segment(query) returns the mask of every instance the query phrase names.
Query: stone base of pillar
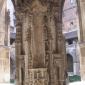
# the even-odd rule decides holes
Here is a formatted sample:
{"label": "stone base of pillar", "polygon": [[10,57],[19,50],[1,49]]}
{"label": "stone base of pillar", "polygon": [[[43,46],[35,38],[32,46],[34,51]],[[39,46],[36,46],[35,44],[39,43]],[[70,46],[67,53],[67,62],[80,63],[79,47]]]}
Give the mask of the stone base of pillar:
{"label": "stone base of pillar", "polygon": [[29,73],[28,71],[29,75],[28,79],[29,77],[29,79],[26,80],[29,81],[29,85],[48,85],[49,78],[48,77],[47,68],[36,68],[34,69],[29,69]]}

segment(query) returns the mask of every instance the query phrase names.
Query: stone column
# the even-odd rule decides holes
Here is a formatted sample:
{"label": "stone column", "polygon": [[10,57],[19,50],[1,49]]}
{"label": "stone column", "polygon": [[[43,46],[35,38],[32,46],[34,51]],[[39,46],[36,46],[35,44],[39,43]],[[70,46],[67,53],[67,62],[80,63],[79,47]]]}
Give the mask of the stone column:
{"label": "stone column", "polygon": [[80,37],[79,42],[79,46],[80,50],[79,48],[80,52],[80,69],[81,79],[84,80],[85,80],[85,67],[84,69],[85,65],[85,0],[78,0],[78,7],[79,19],[80,29],[79,36],[80,34],[79,38]]}
{"label": "stone column", "polygon": [[[18,13],[17,21],[20,17],[19,22],[17,22],[18,25],[17,30],[16,47],[16,56],[17,68],[16,72],[17,76],[17,81],[18,81],[17,85],[23,85],[23,80],[21,80],[22,75],[21,72],[21,66],[22,68],[21,61],[19,64],[18,59],[22,54],[22,52],[24,56],[25,70],[24,68],[25,76],[25,81],[24,85],[63,85],[65,78],[64,80],[65,66],[65,50],[63,40],[61,25],[62,21],[61,16],[61,0],[18,0],[17,3],[20,9],[16,12]],[[22,17],[18,15],[23,14],[23,19],[21,19]],[[18,12],[20,11],[21,13]],[[20,71],[20,74],[19,72]]]}
{"label": "stone column", "polygon": [[21,56],[22,58],[21,54],[22,40],[22,30],[21,17],[20,13],[16,12],[16,16],[17,20],[16,25],[16,47],[15,45],[16,49],[16,77],[15,75],[16,83],[18,85],[22,85],[21,74]]}

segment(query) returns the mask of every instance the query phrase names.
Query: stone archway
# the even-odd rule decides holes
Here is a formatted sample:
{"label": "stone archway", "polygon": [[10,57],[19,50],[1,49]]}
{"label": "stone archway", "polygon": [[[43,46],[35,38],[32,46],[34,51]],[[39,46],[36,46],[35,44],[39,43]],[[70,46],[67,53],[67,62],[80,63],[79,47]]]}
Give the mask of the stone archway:
{"label": "stone archway", "polygon": [[78,38],[79,42],[78,46],[79,44],[78,48],[80,59],[80,70],[81,80],[85,80],[85,68],[84,70],[85,62],[85,23],[84,25],[85,21],[85,1],[83,0],[76,0],[77,4],[78,11],[79,19],[79,25],[80,29],[78,31]]}
{"label": "stone archway", "polygon": [[67,68],[68,72],[73,72],[73,59],[72,55],[68,54],[67,55],[67,60],[68,70]]}

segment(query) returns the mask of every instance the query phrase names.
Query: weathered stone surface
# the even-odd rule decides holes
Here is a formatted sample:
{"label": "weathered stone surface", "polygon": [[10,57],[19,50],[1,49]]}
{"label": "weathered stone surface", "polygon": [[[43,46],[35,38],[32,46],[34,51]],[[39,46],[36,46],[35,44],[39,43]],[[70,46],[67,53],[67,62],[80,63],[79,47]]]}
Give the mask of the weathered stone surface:
{"label": "weathered stone surface", "polygon": [[64,41],[62,33],[62,4],[63,0],[16,0],[15,4],[16,16],[17,20],[16,27],[17,25],[16,42],[16,84],[19,85],[63,85],[63,84],[65,85],[65,81],[66,77],[65,78],[66,70],[66,63],[65,48]]}
{"label": "weathered stone surface", "polygon": [[7,19],[8,18],[7,15],[7,9],[6,4],[7,6],[6,0],[0,0],[0,83],[9,83],[10,81],[10,59],[9,58],[10,50],[8,46],[9,38],[8,29],[9,31],[8,27],[8,23],[9,23]]}
{"label": "weathered stone surface", "polygon": [[10,67],[9,54],[9,50],[11,49],[4,47],[0,47],[0,83],[9,83],[10,81]]}
{"label": "weathered stone surface", "polygon": [[85,80],[85,67],[84,69],[85,65],[85,1],[83,0],[78,0],[78,9],[79,15],[80,29],[80,33],[79,31],[80,37],[79,41],[80,43],[79,45],[80,49],[80,69],[81,79],[84,80]]}
{"label": "weathered stone surface", "polygon": [[29,84],[30,85],[48,85],[48,79],[49,81],[48,77],[47,68],[39,68],[35,69],[29,69],[29,76],[27,80],[28,80]]}

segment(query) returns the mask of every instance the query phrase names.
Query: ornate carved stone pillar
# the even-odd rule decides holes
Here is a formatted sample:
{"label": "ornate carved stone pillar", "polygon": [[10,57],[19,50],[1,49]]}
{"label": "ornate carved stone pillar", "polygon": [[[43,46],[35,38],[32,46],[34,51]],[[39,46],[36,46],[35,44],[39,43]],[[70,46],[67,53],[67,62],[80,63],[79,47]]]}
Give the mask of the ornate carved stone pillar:
{"label": "ornate carved stone pillar", "polygon": [[[17,26],[16,51],[16,69],[17,67],[16,73],[17,77],[16,78],[18,83],[16,84],[19,85],[63,85],[63,84],[65,80],[64,78],[66,66],[65,61],[65,51],[62,33],[61,25],[62,21],[61,10],[61,0],[40,0],[18,0],[17,3],[16,7],[17,19]],[[25,74],[22,73],[24,72]],[[18,9],[20,10],[17,10]],[[20,57],[21,56],[23,57]],[[22,63],[24,64],[21,64]],[[24,78],[21,78],[22,77]]]}

